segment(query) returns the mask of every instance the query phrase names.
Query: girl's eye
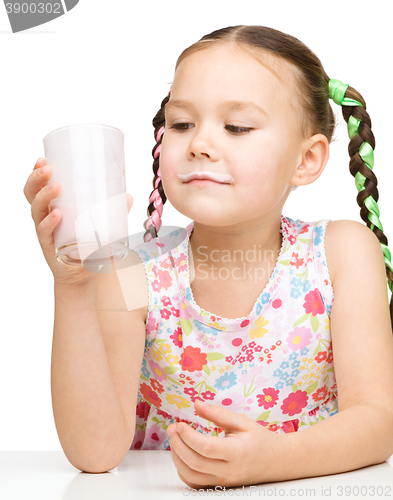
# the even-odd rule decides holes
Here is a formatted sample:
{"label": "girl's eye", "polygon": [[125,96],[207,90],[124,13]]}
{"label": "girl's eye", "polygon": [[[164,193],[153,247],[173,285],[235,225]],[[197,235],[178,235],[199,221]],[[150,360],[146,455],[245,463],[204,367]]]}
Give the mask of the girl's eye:
{"label": "girl's eye", "polygon": [[232,125],[227,125],[225,128],[231,133],[237,135],[248,133],[253,129],[249,127],[243,127]]}
{"label": "girl's eye", "polygon": [[179,123],[177,123],[170,127],[172,129],[182,132],[186,131],[192,127],[192,125],[191,123],[181,122]]}

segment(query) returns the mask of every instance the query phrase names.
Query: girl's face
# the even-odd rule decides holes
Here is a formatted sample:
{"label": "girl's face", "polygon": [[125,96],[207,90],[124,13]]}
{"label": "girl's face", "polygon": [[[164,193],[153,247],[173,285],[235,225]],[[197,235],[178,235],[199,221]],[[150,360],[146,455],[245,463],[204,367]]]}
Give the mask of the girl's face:
{"label": "girl's face", "polygon": [[[160,157],[160,171],[165,193],[170,202],[177,210],[196,222],[210,226],[229,226],[262,223],[275,215],[279,215],[291,188],[291,179],[295,181],[295,171],[302,161],[303,140],[299,135],[294,102],[296,95],[288,82],[288,69],[274,58],[269,57],[269,64],[276,61],[275,67],[280,71],[281,80],[258,61],[232,44],[226,43],[190,54],[178,66],[173,83],[170,99],[165,109],[166,121]],[[230,175],[234,179],[232,184],[185,183],[177,175],[205,171]]]}

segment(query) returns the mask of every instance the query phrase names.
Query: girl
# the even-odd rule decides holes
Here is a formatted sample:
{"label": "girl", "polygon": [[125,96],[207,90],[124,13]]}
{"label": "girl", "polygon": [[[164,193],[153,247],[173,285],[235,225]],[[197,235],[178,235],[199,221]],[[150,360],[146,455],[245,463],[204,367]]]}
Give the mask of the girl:
{"label": "girl", "polygon": [[[52,360],[52,394],[54,415],[60,442],[71,464],[86,472],[103,472],[118,466],[128,449],[169,449],[180,478],[190,487],[238,486],[338,473],[382,462],[393,453],[393,379],[392,300],[389,306],[386,278],[392,291],[393,269],[387,240],[379,220],[377,180],[372,170],[375,143],[364,99],[357,91],[337,80],[330,80],[317,57],[297,39],[267,27],[236,26],[212,32],[184,51],[178,59],[172,88],[155,117],[154,177],[143,243],[132,250],[129,265],[111,274],[95,274],[61,265],[54,255],[53,230],[62,218],[58,209],[48,214],[49,201],[59,195],[59,183],[48,184],[51,169],[39,158],[25,186],[42,250],[54,275],[55,313]],[[282,215],[283,205],[292,190],[312,183],[324,172],[335,123],[329,98],[342,107],[350,138],[350,172],[355,178],[361,215],[368,228],[354,221],[296,221]],[[184,229],[158,239],[163,206],[167,198],[175,208],[193,221]],[[148,297],[148,307],[136,307],[138,297]]]}

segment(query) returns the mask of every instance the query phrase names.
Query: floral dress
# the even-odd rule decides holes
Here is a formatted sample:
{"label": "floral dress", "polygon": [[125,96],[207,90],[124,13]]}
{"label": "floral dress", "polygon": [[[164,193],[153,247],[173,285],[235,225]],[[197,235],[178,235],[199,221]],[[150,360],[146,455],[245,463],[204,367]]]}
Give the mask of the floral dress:
{"label": "floral dress", "polygon": [[334,371],[330,323],[330,316],[334,295],[325,256],[324,239],[328,218],[312,223],[281,216],[282,244],[277,262],[269,281],[248,316],[234,319],[223,318],[201,308],[195,303],[190,285],[189,268],[189,239],[194,227],[193,222],[183,229],[178,229],[163,237],[159,237],[133,248],[142,259],[148,280],[149,301],[144,355],[139,384],[135,434],[130,449],[170,449],[166,428],[172,423],[183,421],[202,433],[223,437],[226,431],[196,415],[193,402],[197,399],[226,407],[237,413],[245,415],[271,431],[279,433],[300,431],[338,412],[337,389]]}

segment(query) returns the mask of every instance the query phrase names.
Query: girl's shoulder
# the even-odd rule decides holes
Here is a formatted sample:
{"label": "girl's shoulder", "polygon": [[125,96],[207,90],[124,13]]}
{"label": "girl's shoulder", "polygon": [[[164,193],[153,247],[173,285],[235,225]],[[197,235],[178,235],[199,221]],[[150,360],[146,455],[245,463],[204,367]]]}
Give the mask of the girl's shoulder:
{"label": "girl's shoulder", "polygon": [[376,242],[381,251],[379,241],[375,234],[366,226],[359,222],[351,220],[330,220],[326,227],[325,238],[325,253],[333,287],[337,272],[345,259],[344,258],[354,252],[360,245],[364,248],[365,245],[375,246]]}

